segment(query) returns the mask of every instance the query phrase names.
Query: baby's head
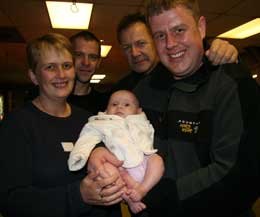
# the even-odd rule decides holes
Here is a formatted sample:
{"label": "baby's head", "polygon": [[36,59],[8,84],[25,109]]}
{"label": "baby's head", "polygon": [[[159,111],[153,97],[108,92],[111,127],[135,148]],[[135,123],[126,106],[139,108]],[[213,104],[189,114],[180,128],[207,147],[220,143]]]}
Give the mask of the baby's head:
{"label": "baby's head", "polygon": [[138,114],[142,112],[142,110],[139,106],[139,102],[135,95],[131,92],[127,90],[120,90],[115,92],[110,96],[110,97],[106,111],[107,114],[117,115],[122,117],[124,118],[129,115]]}

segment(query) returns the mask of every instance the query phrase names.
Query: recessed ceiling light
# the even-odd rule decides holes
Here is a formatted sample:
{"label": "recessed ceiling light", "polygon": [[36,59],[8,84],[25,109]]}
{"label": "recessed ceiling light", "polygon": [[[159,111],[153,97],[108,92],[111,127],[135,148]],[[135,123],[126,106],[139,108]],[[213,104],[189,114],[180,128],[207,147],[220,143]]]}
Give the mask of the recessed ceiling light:
{"label": "recessed ceiling light", "polygon": [[101,45],[101,57],[106,57],[110,51],[112,47],[111,45]]}
{"label": "recessed ceiling light", "polygon": [[51,22],[52,28],[73,29],[88,29],[92,10],[94,4],[88,3],[64,2],[48,1],[47,2],[46,0],[46,4],[49,15]]}

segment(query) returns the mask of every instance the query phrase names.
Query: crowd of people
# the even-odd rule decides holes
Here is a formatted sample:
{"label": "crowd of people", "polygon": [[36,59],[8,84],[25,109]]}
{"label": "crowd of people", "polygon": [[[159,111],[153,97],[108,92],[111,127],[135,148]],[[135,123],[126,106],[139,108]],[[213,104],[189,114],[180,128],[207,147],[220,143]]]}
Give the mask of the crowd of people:
{"label": "crowd of people", "polygon": [[[200,13],[197,1],[191,0],[146,0],[146,17],[140,13],[130,14],[122,18],[117,29],[118,41],[132,71],[115,85],[109,93],[103,94],[91,87],[90,80],[101,64],[100,41],[94,34],[88,31],[79,32],[69,39],[59,34],[49,33],[30,41],[27,45],[28,74],[31,80],[38,88],[38,95],[21,108],[6,115],[0,129],[1,146],[0,159],[1,178],[0,193],[0,212],[6,217],[93,217],[121,217],[120,202],[126,202],[129,206],[133,216],[147,217],[160,216],[189,216],[243,217],[254,216],[252,205],[259,195],[260,142],[258,126],[260,122],[260,96],[258,87],[238,57],[238,52],[234,46],[223,40],[216,39],[209,45],[205,43],[206,29],[206,19]],[[107,105],[107,94],[112,96]]]}

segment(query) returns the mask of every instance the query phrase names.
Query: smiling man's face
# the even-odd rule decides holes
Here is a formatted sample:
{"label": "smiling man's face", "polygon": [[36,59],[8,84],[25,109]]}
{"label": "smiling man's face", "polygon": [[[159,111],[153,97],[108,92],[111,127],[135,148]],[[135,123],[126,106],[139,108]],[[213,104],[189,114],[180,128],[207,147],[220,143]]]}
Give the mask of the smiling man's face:
{"label": "smiling man's face", "polygon": [[203,45],[202,41],[205,36],[205,18],[201,17],[196,21],[192,14],[190,10],[181,5],[177,5],[177,6],[168,10],[164,10],[160,14],[149,17],[149,22],[159,57],[161,61],[173,74],[175,79],[181,79],[185,77],[189,76],[195,72],[199,68],[202,63],[203,52]]}

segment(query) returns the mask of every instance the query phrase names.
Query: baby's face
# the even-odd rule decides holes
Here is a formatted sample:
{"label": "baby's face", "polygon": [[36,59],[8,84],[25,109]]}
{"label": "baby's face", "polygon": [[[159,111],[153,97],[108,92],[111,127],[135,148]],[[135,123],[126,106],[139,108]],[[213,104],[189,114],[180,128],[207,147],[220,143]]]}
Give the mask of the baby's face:
{"label": "baby's face", "polygon": [[109,114],[116,115],[120,116],[124,118],[128,115],[130,115],[137,114],[141,112],[141,108],[139,108],[137,99],[136,98],[131,92],[122,90],[123,91],[118,91],[111,95],[107,108],[106,113]]}

